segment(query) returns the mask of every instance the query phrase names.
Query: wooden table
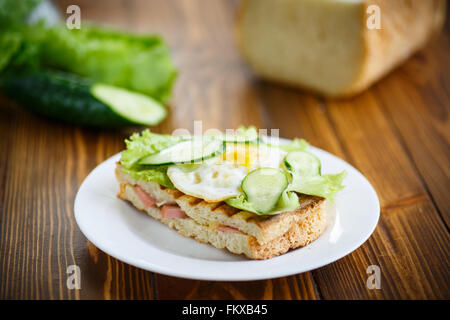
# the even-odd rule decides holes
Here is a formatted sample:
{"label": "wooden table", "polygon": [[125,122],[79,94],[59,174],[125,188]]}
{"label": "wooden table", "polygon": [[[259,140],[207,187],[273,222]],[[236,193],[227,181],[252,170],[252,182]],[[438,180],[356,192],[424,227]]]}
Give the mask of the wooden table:
{"label": "wooden table", "polygon": [[[450,191],[450,125],[449,121],[450,101],[450,24],[441,36],[369,90],[352,99],[335,101],[322,99],[307,93],[260,81],[254,77],[241,59],[234,45],[232,32],[234,11],[238,2],[229,0],[77,1],[60,1],[61,9],[75,3],[80,5],[83,19],[143,33],[157,33],[163,35],[172,48],[174,59],[180,71],[174,92],[170,116],[154,131],[170,133],[173,129],[181,127],[192,131],[194,120],[202,120],[205,128],[233,128],[241,124],[280,129],[280,135],[286,137],[303,137],[315,145],[343,158],[361,171],[375,187],[381,202],[381,217],[375,232],[365,244],[343,259],[314,271],[293,276],[263,281],[239,282],[194,281],[170,277],[138,269],[108,256],[88,242],[75,224],[73,212],[74,197],[82,181],[95,166],[124,148],[123,140],[130,133],[82,129],[37,117],[19,108],[13,101],[2,98],[0,104],[0,297],[20,299],[306,299],[407,299],[450,298],[449,249]],[[66,285],[68,265],[78,265],[82,273],[80,290],[69,290]],[[381,267],[381,289],[370,290],[366,287],[367,269],[371,264]]]}

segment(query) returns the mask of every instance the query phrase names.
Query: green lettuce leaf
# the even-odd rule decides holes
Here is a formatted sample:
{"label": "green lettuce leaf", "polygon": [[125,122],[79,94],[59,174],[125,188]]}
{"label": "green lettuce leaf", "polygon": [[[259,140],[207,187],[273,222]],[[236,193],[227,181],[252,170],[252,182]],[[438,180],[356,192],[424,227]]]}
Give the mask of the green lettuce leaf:
{"label": "green lettuce leaf", "polygon": [[346,175],[346,171],[342,171],[341,173],[337,174],[313,175],[301,175],[295,172],[292,173],[292,183],[288,187],[288,191],[294,191],[300,193],[309,195],[318,196],[334,201],[336,195],[339,191],[343,190],[345,186],[342,183]]}
{"label": "green lettuce leaf", "polygon": [[130,168],[123,167],[122,171],[128,174],[133,178],[137,180],[147,181],[152,181],[170,189],[176,189],[172,183],[167,175],[167,170],[168,166],[134,166]]}
{"label": "green lettuce leaf", "polygon": [[159,134],[153,133],[148,129],[141,132],[141,134],[137,133],[132,134],[130,138],[125,140],[126,150],[122,154],[120,162],[124,167],[129,168],[133,167],[138,160],[146,156],[156,153],[173,145],[181,141],[183,139],[179,136],[176,136]]}
{"label": "green lettuce leaf", "polygon": [[25,18],[40,4],[42,0],[23,0],[19,1],[15,0],[1,0],[0,3],[0,72],[7,68],[12,60],[14,60],[16,56],[22,48],[25,37],[23,32],[27,27],[24,26]]}
{"label": "green lettuce leaf", "polygon": [[174,187],[167,175],[167,166],[150,166],[138,165],[136,164],[138,160],[146,156],[156,153],[173,145],[183,140],[180,136],[165,135],[153,133],[147,129],[140,134],[135,132],[129,139],[125,139],[126,149],[122,153],[120,161],[123,167],[123,171],[131,175],[135,180],[153,181],[168,188],[174,188]]}
{"label": "green lettuce leaf", "polygon": [[287,152],[296,151],[304,151],[307,149],[309,145],[307,141],[303,139],[294,138],[291,143],[285,144],[281,144],[277,145],[277,147]]}
{"label": "green lettuce leaf", "polygon": [[63,69],[102,82],[147,94],[162,102],[166,102],[170,96],[172,85],[177,73],[172,63],[169,50],[161,38],[154,36],[142,36],[84,25],[81,29],[69,29],[64,26],[56,26],[49,28],[46,32],[46,38],[42,46],[41,58],[44,65]]}
{"label": "green lettuce leaf", "polygon": [[[40,67],[50,67],[77,74],[101,82],[146,94],[163,103],[169,99],[173,83],[176,77],[177,73],[172,61],[168,47],[160,37],[152,36],[137,35],[84,24],[81,29],[69,29],[64,25],[56,25],[49,27],[42,23],[37,23],[30,26],[22,26],[20,30],[24,40],[22,48],[26,53],[27,59],[18,59],[12,62],[14,66],[19,67],[23,65],[27,66],[30,60],[38,63]],[[22,57],[23,53],[17,56]]]}
{"label": "green lettuce leaf", "polygon": [[31,13],[31,11],[43,0],[0,0],[0,27],[10,27],[22,23],[26,16]]}
{"label": "green lettuce leaf", "polygon": [[299,207],[299,203],[298,196],[293,192],[288,192],[284,191],[275,208],[271,212],[262,214],[263,213],[258,212],[254,209],[254,205],[246,199],[245,195],[243,195],[225,200],[226,203],[231,206],[239,209],[255,213],[259,215],[272,215],[287,211],[293,211]]}
{"label": "green lettuce leaf", "polygon": [[0,72],[8,66],[10,61],[19,49],[22,42],[22,38],[20,34],[16,32],[12,31],[5,31],[0,34]]}

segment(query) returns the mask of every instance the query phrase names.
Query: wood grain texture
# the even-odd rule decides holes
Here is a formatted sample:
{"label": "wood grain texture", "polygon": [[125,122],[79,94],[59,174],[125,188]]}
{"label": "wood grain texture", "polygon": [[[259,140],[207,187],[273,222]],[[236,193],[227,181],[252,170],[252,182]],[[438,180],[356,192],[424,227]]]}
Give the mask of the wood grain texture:
{"label": "wood grain texture", "polygon": [[311,273],[305,273],[294,276],[261,281],[233,282],[222,282],[200,281],[175,278],[161,275],[157,277],[157,290],[159,299],[172,299],[181,297],[184,299],[227,299],[244,300],[248,299],[257,300],[270,300],[274,299],[283,300],[314,300],[319,298]]}
{"label": "wood grain texture", "polygon": [[[0,298],[37,299],[370,299],[450,299],[449,245],[450,129],[448,118],[450,102],[449,28],[426,49],[420,52],[369,90],[353,99],[325,100],[311,94],[257,80],[242,61],[233,43],[233,28],[234,11],[238,1],[222,0],[144,0],[72,1],[64,0],[57,3],[63,9],[70,4],[80,4],[83,19],[141,33],[157,33],[163,35],[172,49],[174,59],[180,71],[174,90],[169,117],[152,131],[168,133],[177,128],[193,130],[194,120],[203,120],[203,128],[233,128],[241,124],[280,129],[280,135],[288,138],[301,137],[351,163],[366,176],[378,192],[382,208],[380,222],[372,237],[361,247],[346,257],[312,272],[265,281],[233,282],[198,281],[175,278],[140,270],[106,255],[86,240],[76,225],[73,215],[73,201],[81,182],[94,167],[123,148],[123,140],[131,131],[99,131],[61,124],[27,113],[10,100],[0,97]],[[81,290],[67,290],[67,267],[75,264],[81,268]],[[381,290],[369,290],[366,285],[369,265],[381,266]]]}
{"label": "wood grain texture", "polygon": [[[317,283],[321,297],[327,299],[340,298],[344,299],[371,298],[441,298],[448,297],[449,283],[446,274],[449,253],[448,248],[449,239],[447,231],[438,213],[434,209],[417,173],[385,116],[380,103],[369,91],[351,100],[327,101],[315,100],[304,94],[290,89],[264,84],[261,89],[263,93],[267,118],[271,119],[270,127],[284,127],[290,129],[286,136],[296,136],[300,134],[314,144],[329,150],[347,160],[363,172],[378,192],[382,208],[382,217],[375,232],[366,244],[350,255],[328,266],[313,271],[313,277]],[[382,290],[370,290],[366,287],[367,269],[371,265],[381,266],[383,280]],[[441,277],[438,282],[445,284],[432,290],[422,287],[423,278],[435,278],[430,269],[421,267],[431,262],[435,263]],[[297,101],[299,105],[293,114],[290,108],[278,106],[279,100],[286,101]],[[421,243],[419,251],[411,242],[411,238]],[[311,129],[311,123],[317,124],[319,130]],[[394,237],[389,233],[394,231],[402,236]],[[393,219],[386,216],[397,215],[401,219]],[[404,291],[398,290],[399,285],[404,286]]]}
{"label": "wood grain texture", "polygon": [[[430,196],[442,215],[448,228],[450,221],[450,203],[447,190],[450,190],[450,168],[448,164],[450,157],[450,123],[449,119],[450,105],[450,76],[448,72],[450,68],[450,63],[446,56],[450,49],[450,39],[448,30],[442,35],[439,42],[433,42],[428,50],[423,50],[405,63],[399,71],[392,74],[385,79],[384,85],[377,85],[374,89],[386,114],[387,118],[391,123],[398,138],[404,146],[405,151],[410,157],[420,176],[425,182],[425,188],[429,189]],[[392,99],[393,94],[397,99]],[[399,109],[398,105],[404,106]]]}

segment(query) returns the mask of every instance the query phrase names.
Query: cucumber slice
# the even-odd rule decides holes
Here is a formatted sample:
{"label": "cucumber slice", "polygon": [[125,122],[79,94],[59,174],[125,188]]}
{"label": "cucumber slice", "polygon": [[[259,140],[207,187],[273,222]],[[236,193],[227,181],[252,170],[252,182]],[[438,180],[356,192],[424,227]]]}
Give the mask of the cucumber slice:
{"label": "cucumber slice", "polygon": [[284,162],[287,168],[291,171],[302,176],[312,176],[321,174],[321,164],[319,159],[315,156],[308,152],[300,151],[292,151],[287,154],[285,158]]}
{"label": "cucumber slice", "polygon": [[283,192],[288,185],[288,180],[286,175],[281,169],[267,168],[260,168],[249,173],[244,179],[241,186],[242,189],[247,198],[248,202],[252,203],[255,210],[260,213],[267,213],[273,210],[277,204]]}
{"label": "cucumber slice", "polygon": [[110,107],[113,112],[135,124],[148,125],[155,125],[161,122],[167,115],[167,110],[160,103],[148,96],[116,87],[100,83],[97,83],[91,87],[91,92],[93,96]]}
{"label": "cucumber slice", "polygon": [[158,153],[150,155],[138,161],[138,164],[145,165],[166,165],[177,164],[198,163],[210,158],[212,158],[221,154],[225,151],[225,144],[222,140],[194,138],[194,139],[181,142],[161,151]]}

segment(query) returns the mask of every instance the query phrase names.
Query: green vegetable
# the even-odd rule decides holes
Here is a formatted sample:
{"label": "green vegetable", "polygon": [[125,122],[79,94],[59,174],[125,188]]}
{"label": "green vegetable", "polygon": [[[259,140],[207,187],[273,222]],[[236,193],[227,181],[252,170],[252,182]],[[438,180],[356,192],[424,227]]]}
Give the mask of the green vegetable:
{"label": "green vegetable", "polygon": [[281,169],[267,168],[261,168],[253,171],[246,176],[243,181],[241,187],[244,194],[237,197],[231,198],[225,201],[228,205],[260,215],[271,215],[294,210],[299,207],[299,200],[296,192],[287,192],[288,180],[287,173]]}
{"label": "green vegetable", "polygon": [[284,160],[285,165],[289,170],[293,171],[302,176],[319,175],[321,174],[321,165],[320,161],[317,157],[310,153],[306,151],[293,151],[288,153]]}
{"label": "green vegetable", "polygon": [[59,69],[93,79],[93,80],[143,93],[152,97],[161,102],[165,102],[169,99],[172,86],[177,73],[173,65],[168,48],[161,38],[154,36],[142,36],[91,26],[84,24],[81,29],[69,29],[64,25],[55,25],[51,27],[47,27],[42,24],[36,24],[31,26],[21,28],[22,46],[16,57],[12,62],[12,66],[19,67],[28,67],[34,65]]}
{"label": "green vegetable", "polygon": [[266,214],[272,211],[275,207],[288,184],[288,180],[286,175],[281,169],[267,168],[262,168],[251,171],[242,182],[241,188],[245,195],[247,200],[252,206],[257,213]]}
{"label": "green vegetable", "polygon": [[0,28],[7,27],[21,23],[25,18],[42,0],[0,0]]}
{"label": "green vegetable", "polygon": [[95,83],[91,88],[91,94],[96,98],[112,109],[117,115],[133,124],[144,125],[155,125],[161,122],[167,115],[167,111],[164,106],[150,97],[139,93],[133,92],[120,88],[100,83]]}
{"label": "green vegetable", "polygon": [[287,189],[289,191],[293,191],[304,194],[323,197],[333,201],[337,193],[345,188],[342,183],[346,175],[345,171],[338,174],[331,174],[321,175],[321,164],[319,159],[312,154],[306,151],[292,151],[287,154],[284,161],[287,169],[288,169],[292,176],[292,180]]}
{"label": "green vegetable", "polygon": [[[295,210],[299,206],[297,193],[322,197],[334,201],[336,194],[345,188],[342,183],[346,175],[345,171],[338,174],[331,174],[321,175],[321,167],[320,160],[315,156],[305,150],[308,145],[304,140],[297,139],[287,146],[286,150],[294,150],[287,154],[284,161],[286,168],[290,174],[291,181],[288,186],[281,190],[281,184],[277,184],[277,180],[269,181],[265,181],[253,178],[250,184],[244,183],[253,172],[260,170],[266,170],[266,168],[256,170],[249,174],[244,180],[242,187],[244,195],[226,200],[226,203],[239,209],[261,214],[274,214],[282,212]],[[273,204],[273,200],[280,192],[282,192],[276,206],[270,209],[268,208]],[[271,194],[274,198],[270,199],[264,195],[266,193]],[[255,195],[249,197],[252,192]]]}
{"label": "green vegetable", "polygon": [[284,144],[279,144],[275,146],[287,152],[298,151],[305,151],[309,145],[308,142],[303,139],[294,138],[290,143]]}
{"label": "green vegetable", "polygon": [[346,175],[345,171],[340,172],[342,173],[336,174],[332,174],[309,176],[303,176],[294,172],[293,173],[293,179],[291,184],[287,190],[309,195],[319,196],[333,201],[336,195],[339,191],[343,190],[345,186],[342,183]]}
{"label": "green vegetable", "polygon": [[39,67],[39,62],[38,58],[40,49],[40,45],[38,41],[28,41],[40,35],[40,28],[38,23],[35,30],[25,25],[11,27],[0,31],[0,44],[8,49],[0,51],[0,60],[4,61],[4,63],[0,68],[0,72],[6,70],[10,70],[15,73],[19,70],[37,70]]}
{"label": "green vegetable", "polygon": [[[284,191],[278,201],[275,207],[269,212],[265,213],[270,215],[277,214],[282,212],[293,211],[299,207],[299,200],[297,194],[294,192],[288,192]],[[255,213],[262,216],[262,213],[258,212],[255,208],[253,203],[251,203],[246,199],[245,195],[240,195],[240,196],[232,198],[225,200],[226,203],[231,206],[239,209]]]}
{"label": "green vegetable", "polygon": [[22,37],[16,32],[9,31],[5,31],[0,34],[0,72],[7,67],[15,53],[18,51],[22,42]]}
{"label": "green vegetable", "polygon": [[137,180],[147,181],[151,181],[159,184],[163,186],[172,189],[176,189],[172,183],[167,175],[167,170],[168,166],[142,166],[136,165],[131,168],[123,168],[122,171],[128,174],[133,178]]}
{"label": "green vegetable", "polygon": [[42,0],[1,0],[0,3],[0,73],[7,67],[15,55],[21,47],[24,38],[22,32],[25,28],[23,26],[24,20],[41,1]]}
{"label": "green vegetable", "polygon": [[8,73],[1,78],[0,87],[6,94],[22,103],[27,108],[39,114],[63,121],[87,126],[106,127],[120,127],[134,125],[153,125],[158,123],[166,116],[166,109],[161,105],[149,97],[122,89],[94,82],[90,80],[73,75],[60,72],[40,71],[41,72],[30,71],[26,72]]}
{"label": "green vegetable", "polygon": [[126,150],[122,152],[120,163],[122,164],[124,172],[130,174],[130,176],[137,180],[152,181],[162,185],[168,188],[175,188],[167,175],[167,166],[154,166],[142,165],[136,164],[139,160],[153,154],[155,154],[180,142],[183,138],[178,136],[166,135],[153,133],[146,129],[140,134],[134,133],[129,139],[125,140],[126,146]]}
{"label": "green vegetable", "polygon": [[221,140],[214,138],[194,138],[194,139],[183,141],[175,145],[163,150],[158,153],[150,155],[138,161],[139,165],[166,165],[175,164],[198,163],[222,154],[225,150],[225,143]]}
{"label": "green vegetable", "polygon": [[183,140],[183,138],[179,136],[166,135],[153,133],[148,129],[141,132],[141,134],[137,133],[132,134],[130,138],[125,140],[126,148],[123,152],[120,161],[122,165],[128,168],[132,168],[139,160],[148,156],[159,152],[174,145]]}

